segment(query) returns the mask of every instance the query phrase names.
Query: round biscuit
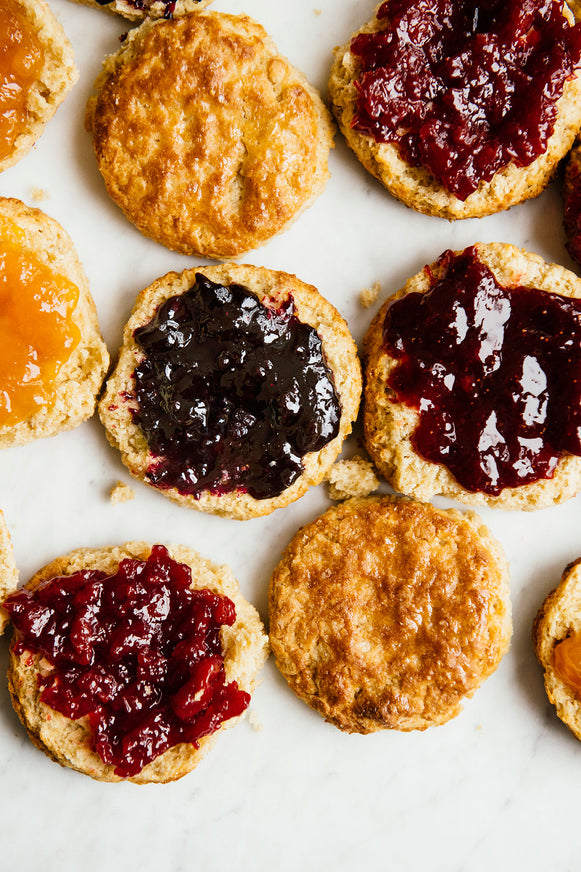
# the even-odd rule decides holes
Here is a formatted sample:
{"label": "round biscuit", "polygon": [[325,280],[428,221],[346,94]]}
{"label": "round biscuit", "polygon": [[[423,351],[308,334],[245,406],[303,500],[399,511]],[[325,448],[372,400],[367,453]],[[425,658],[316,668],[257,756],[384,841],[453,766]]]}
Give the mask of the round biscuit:
{"label": "round biscuit", "polygon": [[167,17],[169,11],[172,17],[176,17],[202,9],[213,0],[177,0],[173,2],[169,0],[147,0],[138,4],[129,0],[108,0],[108,2],[99,2],[99,0],[72,0],[77,3],[106,11],[110,13],[119,15],[132,21],[141,21],[147,18],[154,19]]}

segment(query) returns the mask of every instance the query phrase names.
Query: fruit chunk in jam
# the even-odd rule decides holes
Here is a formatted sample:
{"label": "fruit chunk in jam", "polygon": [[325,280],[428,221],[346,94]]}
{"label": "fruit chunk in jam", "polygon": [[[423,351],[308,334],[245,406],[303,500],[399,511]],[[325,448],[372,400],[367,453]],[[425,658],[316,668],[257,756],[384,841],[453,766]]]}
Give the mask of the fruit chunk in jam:
{"label": "fruit chunk in jam", "polygon": [[566,80],[581,66],[581,25],[570,26],[564,16],[562,2],[550,0],[390,0],[379,8],[377,18],[390,20],[385,31],[356,36],[350,47],[362,65],[357,84],[357,109],[352,126],[379,141],[398,144],[402,157],[412,166],[424,166],[449,191],[464,201],[478,186],[511,163],[524,168],[544,151],[555,126],[557,100],[561,97]]}
{"label": "fruit chunk in jam", "polygon": [[576,693],[581,695],[581,635],[576,633],[567,637],[555,646],[553,657],[553,661],[555,670],[560,679],[565,683]]}
{"label": "fruit chunk in jam", "polygon": [[44,656],[53,668],[40,680],[42,702],[73,720],[87,716],[92,732],[92,747],[105,763],[113,765],[116,776],[131,777],[171,746],[186,742],[198,747],[199,739],[216,731],[225,720],[239,716],[247,707],[251,696],[226,680],[220,630],[235,623],[235,607],[231,600],[207,590],[191,590],[191,568],[172,559],[164,546],[154,546],[147,560],[124,559],[113,576],[92,569],[47,581],[33,591],[23,589],[3,603],[17,631],[14,653],[18,656],[27,651]]}
{"label": "fruit chunk in jam", "polygon": [[302,474],[304,454],[321,449],[339,433],[340,405],[317,331],[297,319],[292,298],[277,308],[264,305],[247,289],[239,285],[221,286],[198,274],[192,289],[167,301],[149,324],[135,331],[135,337],[147,356],[134,372],[138,409],[133,413],[156,460],[148,472],[148,479],[159,488],[174,487],[181,493],[198,497],[203,490],[218,494],[241,490],[260,500],[278,495]]}
{"label": "fruit chunk in jam", "polygon": [[13,426],[27,419],[42,407],[50,404],[56,376],[79,342],[80,334],[73,317],[80,291],[72,282],[52,270],[34,253],[26,249],[26,236],[23,230],[10,220],[0,216],[0,427]]}
{"label": "fruit chunk in jam", "polygon": [[4,0],[0,6],[0,161],[12,153],[16,138],[25,130],[28,124],[27,100],[31,88],[37,79],[44,62],[44,51],[34,29],[19,5],[13,0]]}
{"label": "fruit chunk in jam", "polygon": [[397,400],[418,409],[419,422],[411,439],[415,450],[428,461],[444,464],[465,490],[497,495],[503,489],[551,477],[563,452],[581,456],[581,301],[526,287],[500,287],[491,271],[478,259],[475,247],[456,255],[447,251],[438,262],[445,272],[425,294],[411,292],[388,307],[383,327],[383,341],[387,352],[399,362],[387,380]]}

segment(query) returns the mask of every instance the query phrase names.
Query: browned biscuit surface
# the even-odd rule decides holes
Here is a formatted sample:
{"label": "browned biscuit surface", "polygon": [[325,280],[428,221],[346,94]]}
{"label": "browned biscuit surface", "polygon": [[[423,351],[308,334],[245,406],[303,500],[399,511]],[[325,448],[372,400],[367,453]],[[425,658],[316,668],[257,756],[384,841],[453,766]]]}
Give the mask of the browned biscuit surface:
{"label": "browned biscuit surface", "polygon": [[[463,201],[440,185],[426,168],[410,166],[401,156],[397,144],[377,142],[371,137],[356,130],[352,125],[356,110],[356,82],[360,73],[360,62],[350,51],[350,45],[355,33],[345,45],[337,49],[329,83],[329,94],[334,115],[347,142],[367,170],[377,178],[397,198],[407,205],[423,213],[453,219],[480,217],[498,212],[541,193],[551,179],[561,158],[569,151],[581,124],[581,71],[567,81],[562,95],[557,104],[557,118],[545,151],[528,166],[520,167],[511,163],[488,182],[481,182],[478,188]],[[357,33],[381,32],[389,26],[389,19],[374,18]]]}
{"label": "browned biscuit surface", "polygon": [[567,566],[557,588],[546,598],[537,615],[533,627],[533,642],[537,658],[544,672],[545,689],[550,702],[555,706],[557,715],[569,728],[577,738],[581,740],[581,701],[579,695],[556,672],[554,662],[554,651],[557,644],[569,636],[581,633],[581,559]]}
{"label": "browned biscuit surface", "polygon": [[288,274],[247,265],[228,264],[214,267],[199,267],[164,276],[140,294],[124,332],[124,342],[118,361],[99,406],[99,412],[110,442],[121,451],[122,461],[137,479],[145,480],[152,458],[142,431],[133,421],[131,409],[135,405],[133,372],[144,356],[133,335],[136,328],[149,322],[161,304],[171,297],[186,291],[194,284],[196,273],[201,273],[213,282],[244,285],[262,301],[275,306],[292,297],[298,319],[314,328],[321,339],[326,362],[333,375],[334,383],[341,404],[340,433],[319,451],[307,454],[303,459],[304,471],[297,480],[277,497],[256,500],[250,494],[237,491],[218,495],[206,491],[198,498],[181,494],[174,488],[160,490],[165,495],[184,506],[239,519],[246,519],[267,514],[299,498],[309,487],[320,482],[336,458],[357,414],[361,389],[361,374],[355,346],[345,323],[333,306],[313,287]]}
{"label": "browned biscuit surface", "polygon": [[87,116],[99,167],[110,195],[142,233],[176,251],[214,258],[233,257],[261,245],[286,227],[321,191],[328,177],[327,160],[332,141],[332,123],[320,97],[301,74],[280,56],[264,29],[249,17],[197,12],[171,21],[146,22],[130,34],[121,51],[107,59],[98,86],[100,93],[89,101]]}
{"label": "browned biscuit surface", "polygon": [[[473,505],[487,505],[505,509],[534,510],[562,502],[573,496],[581,487],[581,458],[566,454],[559,460],[553,477],[503,490],[496,496],[464,490],[445,466],[427,461],[414,451],[411,440],[419,419],[417,410],[401,402],[394,402],[395,394],[386,382],[398,362],[384,350],[382,335],[383,321],[390,302],[412,292],[425,293],[443,272],[443,267],[433,263],[411,278],[399,292],[384,304],[371,324],[364,343],[366,363],[364,424],[366,446],[379,471],[397,491],[426,500],[439,493]],[[502,287],[521,286],[539,289],[567,297],[581,298],[581,280],[561,266],[547,263],[540,257],[510,245],[495,243],[478,243],[476,247],[479,260],[487,265]]]}
{"label": "browned biscuit surface", "polygon": [[178,0],[174,3],[169,0],[146,0],[140,3],[133,0],[111,0],[105,3],[94,0],[72,0],[80,4],[104,10],[111,13],[120,15],[132,21],[141,21],[147,18],[155,19],[165,17],[169,11],[174,18],[203,8],[213,1],[211,0]]}
{"label": "browned biscuit surface", "polygon": [[[87,718],[72,720],[53,710],[40,700],[38,677],[51,667],[41,655],[31,656],[29,651],[17,656],[11,652],[8,673],[9,686],[14,707],[34,744],[62,765],[75,769],[100,781],[131,781],[137,783],[162,783],[178,779],[194,769],[215,741],[217,734],[202,738],[197,749],[191,744],[181,744],[169,749],[143,768],[139,774],[124,780],[115,775],[112,766],[104,763],[90,747],[90,730]],[[236,680],[243,691],[251,692],[267,655],[268,645],[258,613],[240,594],[236,581],[228,567],[216,565],[185,546],[167,546],[172,558],[192,568],[192,588],[212,590],[233,600],[236,608],[236,621],[232,627],[224,626],[221,631],[227,681]],[[28,584],[30,588],[59,575],[71,575],[83,569],[98,569],[109,574],[115,573],[121,560],[128,558],[147,559],[152,546],[141,542],[133,542],[120,546],[98,550],[78,549],[54,561],[39,571]]]}
{"label": "browned biscuit surface", "polygon": [[3,513],[0,511],[0,635],[2,634],[8,622],[9,618],[5,611],[1,608],[1,604],[8,595],[16,590],[18,583],[18,571],[16,567],[10,536]]}
{"label": "browned biscuit surface", "polygon": [[0,218],[4,217],[22,229],[26,235],[26,248],[54,272],[64,276],[79,288],[79,299],[72,318],[80,332],[80,340],[70,357],[58,371],[51,399],[29,418],[13,426],[0,426],[0,448],[23,444],[38,438],[51,436],[61,431],[74,428],[90,417],[95,410],[96,398],[109,364],[109,355],[100,335],[95,305],[89,291],[89,284],[70,237],[56,221],[37,209],[28,207],[18,200],[0,198]]}
{"label": "browned biscuit surface", "polygon": [[26,110],[27,120],[25,129],[17,136],[12,153],[0,160],[0,171],[14,165],[31,149],[42,133],[45,126],[77,80],[79,74],[74,62],[72,48],[61,26],[45,0],[15,0],[16,5],[22,10],[41,44],[44,52],[44,62],[36,82],[31,88],[26,99]]}
{"label": "browned biscuit surface", "polygon": [[501,549],[476,515],[438,510],[426,504],[390,497],[348,500],[300,530],[287,548],[271,579],[269,597],[271,646],[278,666],[293,691],[326,719],[345,731],[367,733],[386,728],[413,730],[440,724],[459,714],[461,699],[472,695],[481,682],[495,670],[508,647],[511,631],[507,564]]}

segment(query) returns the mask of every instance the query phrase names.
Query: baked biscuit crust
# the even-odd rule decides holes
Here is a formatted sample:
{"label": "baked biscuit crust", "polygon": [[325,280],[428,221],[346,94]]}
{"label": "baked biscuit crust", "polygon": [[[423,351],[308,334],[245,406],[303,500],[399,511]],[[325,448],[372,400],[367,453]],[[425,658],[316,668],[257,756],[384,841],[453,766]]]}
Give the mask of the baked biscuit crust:
{"label": "baked biscuit crust", "polygon": [[277,665],[294,692],[329,721],[346,732],[367,733],[387,728],[409,731],[440,724],[459,714],[462,698],[471,696],[482,681],[496,669],[509,644],[511,626],[507,563],[501,549],[476,515],[436,509],[429,505],[392,497],[352,499],[330,510],[295,534],[272,577],[269,590],[270,640]]}
{"label": "baked biscuit crust", "polygon": [[537,658],[544,672],[544,684],[549,701],[555,706],[557,715],[569,728],[577,738],[581,741],[581,701],[573,689],[559,677],[554,668],[554,648],[569,635],[581,633],[581,558],[568,565],[565,569],[558,587],[547,596],[536,617],[533,627],[533,642]]}
{"label": "baked biscuit crust", "polygon": [[0,215],[12,221],[26,232],[26,247],[53,271],[64,276],[79,288],[79,298],[73,319],[80,331],[80,342],[57,374],[52,400],[27,419],[13,426],[0,427],[0,448],[24,444],[39,438],[49,437],[61,431],[73,429],[92,416],[95,410],[97,396],[109,364],[109,356],[100,334],[95,305],[90,294],[88,280],[69,236],[59,224],[40,210],[26,206],[20,200],[0,198]]}
{"label": "baked biscuit crust", "polygon": [[136,328],[149,322],[159,307],[169,298],[185,292],[194,284],[196,274],[200,273],[215,283],[244,285],[260,300],[276,306],[292,295],[298,320],[315,328],[322,341],[326,362],[333,374],[335,387],[341,404],[340,433],[319,451],[308,454],[303,458],[304,471],[293,484],[276,497],[256,499],[249,494],[238,491],[217,495],[206,491],[198,498],[180,494],[175,488],[163,488],[160,492],[181,505],[224,516],[243,520],[268,514],[302,496],[310,486],[320,483],[340,451],[343,440],[351,431],[352,423],[356,419],[361,391],[361,374],[356,348],[345,323],[337,311],[313,286],[303,283],[293,275],[248,265],[225,264],[221,266],[192,268],[181,273],[170,273],[155,282],[138,296],[133,312],[124,330],[123,344],[115,370],[107,383],[106,391],[99,405],[99,413],[111,444],[121,451],[122,460],[134,477],[145,482],[152,458],[142,431],[133,421],[131,407],[135,404],[133,372],[144,355],[133,335]]}
{"label": "baked biscuit crust", "polygon": [[[553,477],[502,490],[497,497],[463,489],[445,466],[429,462],[415,452],[411,440],[419,419],[417,410],[402,403],[393,401],[394,393],[387,385],[387,380],[398,362],[384,350],[382,336],[382,328],[387,309],[392,301],[412,292],[425,293],[442,273],[444,267],[433,264],[426,267],[407,282],[405,286],[382,306],[372,323],[364,340],[365,374],[364,409],[364,426],[366,447],[378,469],[397,491],[427,501],[438,493],[472,505],[485,505],[505,509],[535,510],[560,503],[572,497],[581,487],[581,457],[565,454],[558,462]],[[566,297],[581,298],[581,280],[563,267],[545,262],[541,257],[507,244],[493,243],[477,243],[476,248],[478,258],[489,268],[501,286],[521,286],[539,289]]]}
{"label": "baked biscuit crust", "polygon": [[329,83],[329,95],[334,116],[348,144],[365,168],[373,175],[398,199],[408,206],[425,214],[454,219],[481,217],[501,211],[540,194],[548,184],[555,173],[558,163],[570,149],[581,126],[581,71],[566,82],[563,94],[557,103],[557,115],[553,131],[544,153],[524,168],[511,163],[488,182],[481,182],[478,188],[463,201],[440,185],[424,167],[412,167],[401,157],[397,145],[390,143],[380,143],[353,128],[352,122],[356,112],[356,82],[360,72],[360,61],[350,51],[351,42],[358,34],[380,32],[388,26],[388,19],[377,20],[376,14],[382,4],[376,7],[374,18],[351,37],[347,43],[336,50]]}
{"label": "baked biscuit crust", "polygon": [[0,161],[0,172],[15,164],[31,149],[42,133],[45,126],[78,79],[78,71],[75,65],[72,47],[66,36],[62,27],[45,0],[14,0],[32,26],[43,47],[45,55],[44,64],[38,78],[28,95],[26,105],[28,120],[27,127],[17,136],[12,153]]}
{"label": "baked biscuit crust", "polygon": [[88,102],[87,119],[99,167],[110,195],[142,233],[176,251],[213,258],[230,258],[259,246],[287,227],[323,189],[328,175],[327,162],[333,131],[331,119],[319,96],[302,75],[281,56],[263,28],[248,17],[203,12],[167,21],[145,22],[130,35],[120,51],[106,60],[103,75],[95,83],[100,93]]}
{"label": "baked biscuit crust", "polygon": [[18,571],[16,567],[10,536],[3,513],[0,510],[0,634],[1,636],[9,620],[8,615],[1,606],[6,597],[17,589],[18,583]]}
{"label": "baked biscuit crust", "polygon": [[[72,720],[55,711],[40,700],[38,677],[47,667],[47,661],[27,651],[16,657],[11,650],[8,671],[8,681],[14,707],[34,744],[61,765],[75,769],[97,780],[110,782],[129,781],[136,783],[163,783],[179,779],[194,769],[215,742],[219,731],[200,740],[198,749],[184,743],[169,749],[143,768],[137,775],[124,779],[114,774],[113,766],[104,763],[90,747],[90,731],[87,718]],[[268,645],[258,613],[240,594],[236,580],[227,566],[216,565],[185,546],[168,546],[169,554],[175,560],[186,564],[192,568],[192,588],[197,589],[208,588],[233,600],[236,608],[236,620],[233,626],[221,629],[225,670],[228,681],[236,680],[240,688],[250,693],[254,688],[257,676],[267,657]],[[61,575],[71,575],[83,569],[98,569],[114,575],[121,560],[128,558],[147,559],[152,547],[144,542],[131,542],[123,545],[93,551],[87,548],[77,549],[45,566],[31,580],[27,586],[33,589],[43,581]],[[233,724],[233,719],[223,726]]]}
{"label": "baked biscuit crust", "polygon": [[[101,9],[113,14],[117,14],[133,21],[141,21],[148,18],[155,19],[165,17],[167,10],[167,4],[161,0],[146,0],[144,9],[139,9],[127,0],[111,0],[105,4],[96,0],[72,0],[80,4]],[[172,14],[174,18],[203,8],[213,1],[211,0],[176,0]]]}

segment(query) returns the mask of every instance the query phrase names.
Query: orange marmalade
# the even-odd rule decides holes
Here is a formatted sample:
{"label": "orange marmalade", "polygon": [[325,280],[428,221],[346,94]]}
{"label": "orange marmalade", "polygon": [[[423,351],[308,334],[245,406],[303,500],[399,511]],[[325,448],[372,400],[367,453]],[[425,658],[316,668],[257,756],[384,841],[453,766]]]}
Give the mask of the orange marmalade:
{"label": "orange marmalade", "polygon": [[2,0],[0,7],[0,160],[11,155],[16,138],[27,127],[28,121],[27,102],[29,91],[36,80],[44,62],[44,50],[32,26],[15,0]]}
{"label": "orange marmalade", "polygon": [[556,672],[560,679],[568,685],[576,694],[581,694],[581,634],[573,634],[557,644],[554,650],[554,667]]}
{"label": "orange marmalade", "polygon": [[54,381],[61,367],[70,357],[80,338],[79,329],[72,319],[79,298],[79,290],[72,282],[52,270],[31,250],[26,249],[26,233],[12,221],[0,216],[0,427],[13,426],[27,419],[42,407],[50,406],[54,395]]}

